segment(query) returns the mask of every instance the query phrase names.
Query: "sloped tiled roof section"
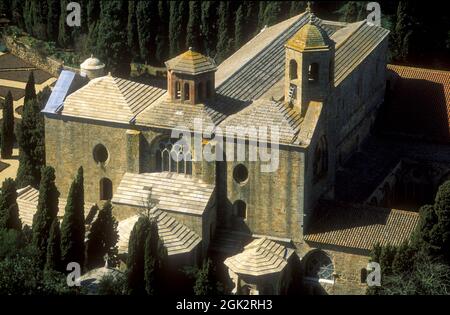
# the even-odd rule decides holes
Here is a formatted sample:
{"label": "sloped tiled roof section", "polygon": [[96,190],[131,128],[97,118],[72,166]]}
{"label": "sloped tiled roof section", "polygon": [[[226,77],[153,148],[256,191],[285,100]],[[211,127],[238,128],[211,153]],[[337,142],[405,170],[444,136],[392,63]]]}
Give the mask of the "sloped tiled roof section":
{"label": "sloped tiled roof section", "polygon": [[350,205],[337,202],[325,201],[321,201],[319,205],[315,210],[306,234],[304,237],[305,241],[322,244],[369,251],[378,243],[382,245],[399,245],[410,237],[419,222],[419,213],[393,209],[380,208],[363,205]]}
{"label": "sloped tiled roof section", "polygon": [[215,71],[217,68],[215,63],[213,59],[205,56],[199,53],[194,51],[190,48],[189,50],[174,58],[166,62],[167,69],[176,72],[186,74],[195,75],[208,72]]}
{"label": "sloped tiled roof section", "polygon": [[[260,97],[275,84],[284,78],[285,56],[285,45],[304,25],[308,23],[310,14],[306,13],[299,16],[298,19],[287,28],[282,30],[278,34],[274,34],[274,39],[257,54],[251,59],[246,62],[217,87],[217,93],[221,94],[228,97],[246,101],[254,100]],[[334,23],[332,27],[328,26],[328,22],[316,18],[314,23],[323,29],[336,43],[335,72],[335,84],[336,86],[346,78],[351,71],[357,67],[371,51],[381,43],[384,38],[388,35],[389,31],[381,27],[368,25],[365,21],[355,25],[350,25],[343,27]],[[232,64],[234,56],[233,54],[225,63]],[[333,37],[339,32],[339,36]],[[219,65],[219,73],[221,70]]]}
{"label": "sloped tiled roof section", "polygon": [[338,86],[382,41],[388,36],[389,32],[388,30],[374,25],[370,25],[364,21],[354,23],[338,31],[331,36],[331,39],[336,40],[335,65],[335,86]]}
{"label": "sloped tiled roof section", "polygon": [[257,276],[281,272],[287,265],[289,259],[293,252],[293,250],[285,247],[273,241],[266,238],[260,238],[253,241],[245,247],[243,252],[228,258],[223,262],[227,267],[235,273],[248,275]]}
{"label": "sloped tiled roof section", "polygon": [[[298,114],[291,108],[280,102],[261,99],[253,102],[246,108],[233,115],[230,116],[219,125],[222,129],[232,133],[241,134],[241,127],[248,131],[252,128],[256,128],[257,134],[255,135],[247,134],[246,138],[254,140],[258,139],[263,140],[269,140],[273,135],[274,127],[279,134],[279,140],[272,139],[270,142],[289,144],[293,143],[298,144],[297,140],[302,120]],[[264,127],[267,132],[267,138],[262,138],[260,132]]]}
{"label": "sloped tiled roof section", "polygon": [[[31,227],[33,222],[33,217],[37,210],[39,195],[39,191],[31,186],[26,187],[18,190],[17,193],[18,193],[17,202],[19,209],[19,216],[21,220],[23,225],[27,225]],[[64,215],[67,200],[63,198],[59,198],[59,203],[58,205],[59,209],[58,214],[58,218],[62,219]],[[85,217],[89,214],[91,210],[94,205],[93,203],[85,203],[84,211]]]}
{"label": "sloped tiled roof section", "polygon": [[160,173],[145,173],[141,174],[125,173],[112,200],[113,203],[122,204],[140,207],[146,207],[147,201],[150,190],[152,198],[158,201],[157,207],[162,210],[186,213],[197,215],[203,214],[213,194],[215,187],[214,185],[207,184],[200,180],[185,175],[166,172]]}
{"label": "sloped tiled roof section", "polygon": [[128,123],[146,108],[152,104],[166,93],[166,90],[148,85],[114,77],[107,75],[90,81],[87,85],[67,97],[64,103],[63,114],[67,116],[72,116],[124,123]]}
{"label": "sloped tiled roof section", "polygon": [[396,65],[388,65],[388,80],[391,84],[390,89],[390,99],[385,122],[388,131],[400,134],[419,137],[424,139],[446,143],[450,143],[450,71],[444,71]]}
{"label": "sloped tiled roof section", "polygon": [[[169,256],[178,254],[189,253],[196,248],[197,245],[201,243],[201,238],[194,232],[168,214],[159,210],[153,211],[153,213],[157,221],[158,228],[158,232],[163,244],[166,248]],[[118,227],[119,238],[118,243],[118,247],[119,253],[127,253],[130,234],[135,224],[138,220],[140,216],[136,215],[119,222]]]}

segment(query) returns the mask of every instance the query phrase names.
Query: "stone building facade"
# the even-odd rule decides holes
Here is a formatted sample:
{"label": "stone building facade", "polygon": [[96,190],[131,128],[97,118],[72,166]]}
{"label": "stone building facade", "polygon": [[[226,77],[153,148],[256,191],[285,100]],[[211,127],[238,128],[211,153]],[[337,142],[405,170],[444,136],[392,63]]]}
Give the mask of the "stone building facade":
{"label": "stone building facade", "polygon": [[[364,21],[350,24],[321,20],[309,11],[265,29],[219,66],[210,58],[190,50],[168,61],[168,90],[107,75],[96,77],[74,92],[70,88],[75,76],[63,70],[44,111],[47,164],[55,167],[58,187],[65,198],[78,166],[83,166],[85,177],[85,200],[95,203],[112,200],[115,214],[119,221],[130,220],[148,207],[147,200],[149,196],[157,200],[150,210],[162,212],[171,223],[163,240],[175,255],[182,254],[187,265],[198,263],[212,247],[224,257],[230,276],[245,278],[246,289],[235,287],[236,292],[287,293],[287,281],[277,282],[280,278],[287,279],[299,272],[312,293],[364,293],[365,285],[361,280],[361,269],[366,267],[371,246],[376,242],[396,245],[408,238],[417,223],[417,214],[392,209],[376,208],[366,209],[367,205],[342,204],[336,201],[337,172],[369,136],[384,98],[386,76],[387,30]],[[253,255],[260,257],[257,265],[248,267],[262,272],[248,275],[245,264],[229,263]],[[267,147],[270,159],[250,159],[252,148],[259,152]],[[125,245],[131,223],[124,224],[120,240]],[[244,159],[238,160],[238,143],[244,143]],[[273,135],[276,130],[279,136],[276,140],[265,138],[262,129]],[[300,267],[296,268],[290,261],[291,254],[299,258]],[[271,267],[266,257],[273,257],[280,264]],[[333,216],[334,210],[347,220],[343,223]],[[179,235],[172,229],[179,226],[187,233]],[[212,152],[216,159],[206,159],[204,152]],[[277,165],[273,170],[266,171],[272,161]],[[358,209],[367,213],[365,222]],[[179,239],[174,244],[167,235]],[[268,251],[268,255],[259,255],[259,251]],[[185,249],[176,253],[177,245]],[[242,128],[248,133],[236,133]],[[272,284],[262,279],[274,279]]]}

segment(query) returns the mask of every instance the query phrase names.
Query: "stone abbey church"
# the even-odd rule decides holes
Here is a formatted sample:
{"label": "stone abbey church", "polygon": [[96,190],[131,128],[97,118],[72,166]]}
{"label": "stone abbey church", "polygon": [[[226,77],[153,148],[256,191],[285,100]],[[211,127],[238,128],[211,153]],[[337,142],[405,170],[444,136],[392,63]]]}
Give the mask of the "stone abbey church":
{"label": "stone abbey church", "polygon": [[[369,177],[358,171],[345,182],[349,191],[344,199],[339,179],[345,164],[362,146],[373,130],[378,113],[386,95],[388,30],[362,21],[351,24],[322,20],[308,11],[265,29],[218,66],[212,59],[190,49],[167,62],[167,89],[118,78],[104,72],[104,64],[92,56],[80,66],[80,73],[63,70],[43,111],[45,118],[46,163],[55,168],[61,198],[67,197],[70,185],[79,166],[83,166],[85,174],[85,197],[87,205],[112,200],[115,216],[119,222],[119,254],[127,254],[129,234],[141,211],[148,208],[149,194],[155,202],[150,211],[157,218],[159,233],[169,254],[169,264],[177,271],[181,266],[199,264],[206,256],[219,258],[231,292],[239,294],[288,294],[296,274],[311,294],[363,294],[367,286],[360,273],[367,266],[369,252],[375,243],[398,245],[410,236],[418,221],[417,212],[394,209],[384,202],[377,186],[366,194],[367,200],[359,196],[365,185],[351,187],[350,183],[367,182]],[[272,172],[261,172],[261,161],[239,161],[225,150],[226,161],[195,160],[194,144],[188,149],[175,145],[177,140],[170,137],[172,129],[185,126],[194,132],[194,120],[200,120],[204,128],[277,127],[279,131],[279,167]],[[28,188],[20,192],[18,200],[22,218],[36,199],[36,192]],[[203,137],[202,146],[214,150],[215,139]],[[379,185],[397,179],[388,177],[376,179]],[[395,171],[408,163],[403,160]]]}

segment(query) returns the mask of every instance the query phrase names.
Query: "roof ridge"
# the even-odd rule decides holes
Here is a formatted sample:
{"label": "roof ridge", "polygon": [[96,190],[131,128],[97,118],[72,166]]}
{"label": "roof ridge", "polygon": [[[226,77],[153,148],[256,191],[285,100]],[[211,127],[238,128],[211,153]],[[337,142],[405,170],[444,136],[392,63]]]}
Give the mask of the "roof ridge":
{"label": "roof ridge", "polygon": [[450,75],[450,71],[448,70],[443,70],[427,68],[413,66],[405,65],[387,64],[387,67],[395,67],[407,69],[417,70],[421,71],[434,72],[443,74]]}

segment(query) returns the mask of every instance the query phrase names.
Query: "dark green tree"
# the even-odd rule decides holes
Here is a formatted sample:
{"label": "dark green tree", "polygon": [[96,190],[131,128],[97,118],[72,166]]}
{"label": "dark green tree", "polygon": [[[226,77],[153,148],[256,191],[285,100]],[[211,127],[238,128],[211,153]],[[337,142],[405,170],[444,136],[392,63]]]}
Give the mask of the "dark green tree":
{"label": "dark green tree", "polygon": [[9,178],[3,182],[1,190],[0,199],[0,229],[12,229],[16,230],[21,231],[22,225],[19,215],[18,207],[17,202],[17,195],[16,186],[14,180]]}
{"label": "dark green tree", "polygon": [[137,28],[136,13],[136,4],[141,2],[132,1],[128,1],[128,13],[127,36],[127,41],[130,52],[134,55],[132,57],[139,56],[139,41]]}
{"label": "dark green tree", "polygon": [[201,4],[201,31],[205,53],[210,56],[215,56],[215,51],[217,39],[216,25],[217,13],[217,8],[218,2],[214,1],[202,1]]}
{"label": "dark green tree", "polygon": [[439,242],[440,254],[444,256],[444,258],[450,263],[450,180],[445,182],[440,186],[436,195],[434,207],[438,222],[435,228],[435,233],[438,233],[440,237]]}
{"label": "dark green tree", "polygon": [[74,180],[71,185],[67,199],[63,220],[61,226],[61,258],[64,265],[65,265],[71,262],[78,262],[82,269],[85,261],[85,229],[84,206],[84,187],[83,168],[80,167]]}
{"label": "dark green tree", "polygon": [[150,225],[145,244],[144,257],[144,273],[145,289],[148,295],[158,295],[163,292],[164,282],[164,267],[167,256],[167,252],[159,237],[156,220],[150,220]]}
{"label": "dark green tree", "polygon": [[44,267],[46,261],[46,257],[49,235],[51,226],[57,215],[58,211],[58,203],[59,193],[55,184],[55,170],[51,167],[42,167],[41,180],[39,190],[39,196],[37,210],[33,218],[33,235],[32,242],[33,246],[36,250],[36,259],[37,263],[40,268]]}
{"label": "dark green tree", "polygon": [[145,62],[149,62],[154,61],[156,47],[155,44],[156,32],[158,29],[157,1],[139,1],[136,6],[136,10],[137,32],[139,40],[140,58]]}
{"label": "dark green tree", "polygon": [[158,1],[158,17],[159,23],[158,28],[158,32],[156,36],[156,59],[160,65],[164,63],[164,62],[168,60],[169,54],[169,35],[168,31],[169,19],[169,2],[164,0],[162,1]]}
{"label": "dark green tree", "polygon": [[18,26],[19,28],[23,29],[25,28],[24,19],[24,11],[23,13],[24,5],[24,1],[22,0],[12,0],[11,3],[11,16],[12,22]]}
{"label": "dark green tree", "polygon": [[291,4],[289,12],[289,16],[292,17],[300,14],[304,12],[306,8],[306,1],[291,1],[290,0]]}
{"label": "dark green tree", "polygon": [[218,12],[218,30],[217,28],[218,38],[216,50],[216,57],[215,59],[217,63],[219,63],[226,59],[231,53],[231,42],[232,44],[230,33],[229,24],[230,26],[230,22],[229,1],[221,1],[219,5]]}
{"label": "dark green tree", "polygon": [[188,9],[188,1],[170,1],[169,12],[170,16],[169,21],[169,37],[170,57],[173,57],[178,54],[185,50],[186,36],[186,26],[187,22],[186,20]]}
{"label": "dark green tree", "polygon": [[394,258],[392,264],[392,272],[395,274],[400,274],[411,270],[413,266],[413,264],[415,253],[414,249],[410,246],[409,242],[405,241],[398,247]]}
{"label": "dark green tree", "polygon": [[8,91],[3,104],[3,116],[1,134],[1,156],[3,159],[7,159],[11,158],[13,149],[14,139],[14,117],[13,100],[12,95],[10,91]]}
{"label": "dark green tree", "polygon": [[47,20],[48,8],[47,1],[32,1],[30,6],[32,21],[32,30],[31,34],[32,34],[37,38],[41,40],[47,40]]}
{"label": "dark green tree", "polygon": [[236,10],[234,30],[235,33],[234,36],[234,49],[237,50],[241,47],[244,42],[244,31],[243,26],[244,28],[244,22],[243,5],[239,5],[237,12]]}
{"label": "dark green tree", "polygon": [[36,99],[35,80],[33,71],[31,71],[29,75],[29,76],[25,89],[24,104],[26,104],[31,100]]}
{"label": "dark green tree", "polygon": [[389,244],[387,245],[382,247],[379,263],[381,267],[382,272],[382,276],[384,276],[391,275],[393,271],[392,272],[392,268],[393,262],[397,252],[397,248],[396,247]]}
{"label": "dark green tree", "polygon": [[189,267],[185,268],[185,272],[189,277],[194,278],[194,283],[193,290],[195,295],[209,296],[223,294],[223,286],[217,279],[216,274],[216,270],[212,263],[211,259],[206,259],[202,264],[201,268],[195,267]]}
{"label": "dark green tree", "polygon": [[112,213],[112,206],[110,202],[107,202],[99,212],[96,219],[91,226],[86,246],[87,248],[86,253],[87,257],[87,268],[92,269],[103,265],[105,255],[108,254],[108,263],[113,266],[117,263],[117,254],[118,256],[117,242],[119,237],[117,229],[118,224]]}
{"label": "dark green tree", "polygon": [[189,1],[189,17],[187,27],[186,43],[186,47],[192,47],[196,51],[203,51],[201,44],[201,36],[200,32],[201,22],[201,2],[197,1]]}
{"label": "dark green tree", "polygon": [[61,12],[60,0],[47,0],[48,5],[47,18],[47,24],[46,22],[47,32],[48,38],[52,41],[57,42],[58,38],[59,27],[58,22],[59,24],[59,19]]}
{"label": "dark green tree", "polygon": [[398,5],[396,21],[394,32],[392,36],[393,55],[394,59],[401,61],[407,61],[411,53],[414,38],[415,28],[414,16],[412,11],[414,4],[408,1],[399,1]]}
{"label": "dark green tree", "polygon": [[99,20],[100,14],[100,1],[96,0],[88,0],[86,4],[86,7],[88,27],[90,28]]}
{"label": "dark green tree", "polygon": [[263,21],[263,25],[271,26],[279,22],[282,16],[282,2],[280,1],[267,1],[267,3],[265,7]]}
{"label": "dark green tree", "polygon": [[67,24],[66,17],[67,19],[67,4],[70,2],[67,0],[61,0],[60,3],[60,13],[59,20],[58,41],[58,45],[61,47],[69,47],[72,42],[71,36],[71,32],[70,28]]}
{"label": "dark green tree", "polygon": [[260,30],[265,27],[265,11],[267,4],[268,1],[261,1],[259,2],[258,17],[258,29]]}
{"label": "dark green tree", "polygon": [[47,248],[45,268],[47,270],[61,271],[61,265],[61,234],[59,220],[58,218],[55,218],[51,226],[49,236]]}
{"label": "dark green tree", "polygon": [[145,242],[150,229],[150,222],[148,218],[141,216],[134,226],[129,239],[128,254],[127,267],[128,265],[127,282],[127,290],[129,294],[136,295],[144,295],[146,291],[145,290],[144,271],[145,263],[144,259],[145,253]]}
{"label": "dark green tree", "polygon": [[96,51],[96,55],[106,64],[111,73],[119,77],[128,78],[131,68],[130,69],[131,56],[127,41],[127,31],[128,17],[127,13],[128,7],[128,2],[123,0],[103,0],[101,3],[101,8],[100,23],[98,27]]}

